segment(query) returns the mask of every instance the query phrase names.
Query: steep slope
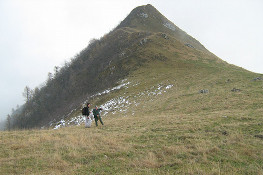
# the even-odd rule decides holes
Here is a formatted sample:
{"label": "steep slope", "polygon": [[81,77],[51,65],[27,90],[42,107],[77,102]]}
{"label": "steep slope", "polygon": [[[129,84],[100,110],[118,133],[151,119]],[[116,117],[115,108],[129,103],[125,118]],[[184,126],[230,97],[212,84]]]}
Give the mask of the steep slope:
{"label": "steep slope", "polygon": [[[262,111],[262,80],[253,80],[257,77],[263,76],[245,70],[236,66],[227,64],[227,63],[210,54],[186,46],[170,36],[163,37],[162,33],[156,33],[147,37],[147,41],[142,45],[138,46],[136,52],[136,58],[142,61],[143,65],[131,72],[126,76],[124,80],[120,81],[118,86],[96,94],[86,99],[93,105],[100,105],[104,110],[103,117],[121,117],[148,116],[157,117],[160,115],[186,115],[184,114],[206,116],[212,114],[216,114],[220,117],[244,112],[243,115],[251,110],[255,113]],[[63,122],[55,122],[53,127],[58,128],[62,125],[73,124],[78,121],[83,121],[78,108]],[[120,65],[132,65],[127,58],[119,62]]]}
{"label": "steep slope", "polygon": [[[148,35],[144,32],[129,32],[122,29],[118,29],[105,36],[99,40],[95,40],[78,55],[63,67],[50,79],[48,79],[46,85],[39,90],[36,91],[33,98],[24,105],[24,110],[20,116],[16,115],[17,121],[16,127],[32,127],[44,125],[53,120],[62,117],[80,105],[83,100],[99,91],[114,86],[118,80],[122,79],[129,74],[129,72],[135,69],[143,63],[137,59],[131,61],[131,58],[136,58],[136,49],[143,38]],[[126,65],[124,64],[127,62],[131,62]],[[19,120],[23,118],[20,122]]]}
{"label": "steep slope", "polygon": [[189,35],[178,27],[159,12],[156,8],[149,4],[144,6],[140,6],[134,9],[117,27],[118,28],[128,27],[133,28],[144,31],[151,32],[163,32],[173,36],[178,40],[185,44],[189,44],[191,46],[203,51],[207,51],[203,45],[198,41]]}

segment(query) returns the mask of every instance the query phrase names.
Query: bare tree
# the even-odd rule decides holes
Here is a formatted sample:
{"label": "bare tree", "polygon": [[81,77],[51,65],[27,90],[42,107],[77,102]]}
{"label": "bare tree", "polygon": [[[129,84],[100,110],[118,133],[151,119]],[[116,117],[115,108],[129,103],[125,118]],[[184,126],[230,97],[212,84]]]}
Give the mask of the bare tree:
{"label": "bare tree", "polygon": [[49,72],[48,75],[48,81],[52,80],[54,76],[53,75],[53,74]]}
{"label": "bare tree", "polygon": [[55,66],[54,69],[54,76],[58,76],[57,75],[59,72],[60,67],[59,66]]}
{"label": "bare tree", "polygon": [[6,126],[7,130],[10,131],[11,129],[11,116],[9,114],[7,115]]}
{"label": "bare tree", "polygon": [[25,98],[26,102],[28,102],[31,98],[32,100],[33,94],[33,92],[27,85],[24,89],[23,95]]}

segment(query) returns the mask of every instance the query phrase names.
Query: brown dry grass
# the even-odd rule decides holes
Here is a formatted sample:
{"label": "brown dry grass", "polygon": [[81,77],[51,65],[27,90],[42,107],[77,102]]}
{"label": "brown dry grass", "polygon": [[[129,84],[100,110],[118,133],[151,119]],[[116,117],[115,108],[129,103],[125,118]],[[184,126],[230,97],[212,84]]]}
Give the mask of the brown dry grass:
{"label": "brown dry grass", "polygon": [[[223,115],[219,112],[206,115],[169,115],[149,116],[112,117],[104,118],[105,126],[88,128],[84,128],[84,125],[65,128],[58,130],[41,130],[1,132],[1,156],[0,160],[1,170],[0,174],[248,174],[258,174],[262,173],[262,149],[263,144],[261,140],[253,137],[253,134],[247,134],[247,130],[243,130],[243,125],[252,125],[254,120],[246,121],[245,123],[233,122],[228,118],[218,117]],[[235,120],[239,120],[238,116]]]}

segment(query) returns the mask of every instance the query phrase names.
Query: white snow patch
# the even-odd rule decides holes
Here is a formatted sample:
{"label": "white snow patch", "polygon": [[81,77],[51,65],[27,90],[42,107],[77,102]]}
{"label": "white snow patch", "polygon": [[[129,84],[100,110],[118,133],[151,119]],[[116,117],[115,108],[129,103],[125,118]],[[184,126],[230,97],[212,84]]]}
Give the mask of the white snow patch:
{"label": "white snow patch", "polygon": [[166,89],[169,89],[173,87],[173,85],[170,85],[166,86]]}
{"label": "white snow patch", "polygon": [[167,86],[160,84],[156,85],[158,86],[153,86],[149,89],[139,93],[133,97],[141,97],[145,95],[149,96],[153,96],[160,95],[167,92],[167,90],[172,88],[174,86],[172,85],[165,85]]}
{"label": "white snow patch", "polygon": [[112,91],[120,89],[123,87],[128,87],[126,86],[130,84],[130,82],[126,82],[128,83],[124,83],[115,87],[114,87],[111,89],[104,90],[103,92],[100,92],[91,96],[92,97],[98,96],[109,93]]}
{"label": "white snow patch", "polygon": [[119,97],[112,99],[101,105],[102,109],[103,109],[104,115],[106,115],[110,112],[113,111],[113,114],[117,113],[114,111],[125,112],[126,112],[128,108],[132,103],[128,100],[129,96],[125,97]]}
{"label": "white snow patch", "polygon": [[55,125],[54,129],[58,129],[65,126],[65,122],[63,118],[62,120],[61,120],[56,124],[58,125]]}
{"label": "white snow patch", "polygon": [[58,122],[56,124],[53,129],[58,129],[60,128],[69,126],[74,125],[80,125],[80,124],[85,122],[85,116],[79,115],[81,116],[74,117],[66,121],[63,119],[62,119]]}

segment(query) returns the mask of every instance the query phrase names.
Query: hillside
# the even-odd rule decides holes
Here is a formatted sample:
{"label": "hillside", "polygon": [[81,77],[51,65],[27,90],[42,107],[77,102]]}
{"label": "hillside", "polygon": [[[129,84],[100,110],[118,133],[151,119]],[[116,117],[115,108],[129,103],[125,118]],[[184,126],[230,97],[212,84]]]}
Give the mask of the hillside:
{"label": "hillside", "polygon": [[[197,69],[202,68],[202,74],[214,68],[218,70],[215,74],[226,69],[232,71],[237,70],[248,73],[248,72],[240,68],[229,65],[211,53],[200,43],[182,30],[166,18],[157,10],[150,4],[135,8],[118,26],[109,33],[97,40],[90,41],[90,44],[61,68],[55,67],[55,72],[49,76],[44,86],[34,89],[26,103],[11,115],[11,120],[10,128],[34,128],[47,127],[61,120],[69,119],[80,114],[72,111],[78,111],[86,100],[93,100],[95,94],[114,87],[121,81],[126,79],[136,71],[140,71],[152,65],[149,74],[154,74],[159,68],[154,64],[160,64],[164,69],[168,69],[166,73],[172,75],[178,74],[177,69],[181,70],[179,74],[188,76]],[[155,76],[160,76],[159,73],[150,78],[157,83],[162,83],[154,80]],[[97,105],[101,105],[104,99],[101,99]],[[168,81],[169,76],[163,78]],[[151,83],[146,86],[152,86]],[[258,76],[252,74],[250,76]],[[152,85],[157,87],[157,84]]]}
{"label": "hillside", "polygon": [[[232,174],[263,174],[262,162],[263,130],[263,107],[263,75],[257,74],[227,63],[210,52],[201,44],[167,19],[151,5],[136,7],[115,29],[98,40],[94,40],[70,62],[60,69],[47,81],[46,85],[39,89],[35,89],[33,96],[25,105],[13,114],[12,128],[43,128],[40,130],[24,130],[0,132],[0,174]],[[86,102],[90,102],[92,108],[96,105],[103,107],[102,117],[105,126],[94,127],[94,121],[91,128],[84,128],[83,119],[79,111]]]}
{"label": "hillside", "polygon": [[[123,80],[119,81],[119,88],[114,88],[101,92],[89,97],[84,103],[88,101],[95,105],[99,105],[103,107],[104,111],[103,115],[106,117],[117,116],[156,115],[160,114],[205,114],[211,112],[219,112],[223,114],[223,110],[227,113],[242,109],[247,110],[253,109],[256,111],[262,109],[262,80],[261,75],[253,73],[233,65],[230,65],[213,55],[184,45],[171,36],[167,35],[163,36],[163,33],[157,33],[148,36],[146,41],[136,49],[136,59],[140,60],[142,65],[138,65],[139,68],[131,72]],[[80,112],[80,108],[76,108],[69,116],[67,121],[75,122],[81,118]],[[132,65],[132,62],[126,64],[131,60],[125,59],[120,65]],[[71,118],[75,117],[76,121]],[[203,91],[208,93],[200,93]],[[131,70],[131,67],[126,68]]]}

